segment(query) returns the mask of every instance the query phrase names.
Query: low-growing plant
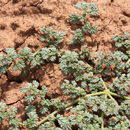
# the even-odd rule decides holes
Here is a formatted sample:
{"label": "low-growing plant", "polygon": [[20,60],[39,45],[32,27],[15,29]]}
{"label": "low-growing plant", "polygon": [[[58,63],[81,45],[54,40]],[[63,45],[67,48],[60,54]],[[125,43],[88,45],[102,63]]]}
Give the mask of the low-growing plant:
{"label": "low-growing plant", "polygon": [[130,48],[130,42],[129,37],[130,39],[130,34],[129,33],[125,33],[122,35],[117,35],[113,36],[112,40],[116,41],[115,42],[115,46],[120,48],[121,47],[126,48],[126,49]]}
{"label": "low-growing plant", "polygon": [[60,66],[61,70],[65,73],[63,74],[78,73],[79,73],[86,69],[87,66],[86,66],[84,62],[80,60],[79,55],[78,53],[69,51],[65,51],[61,57],[60,60]]}
{"label": "low-growing plant", "polygon": [[54,46],[50,46],[50,47],[41,48],[41,49],[33,53],[30,48],[25,48],[21,50],[18,52],[16,52],[16,50],[12,48],[10,48],[6,49],[5,53],[0,55],[0,74],[5,73],[6,73],[11,65],[12,69],[16,71],[16,70],[27,71],[29,72],[31,68],[45,64],[47,62],[51,61],[55,61],[57,56],[58,56],[58,48],[57,50]]}
{"label": "low-growing plant", "polygon": [[1,54],[0,57],[0,73],[5,73],[13,61],[13,60],[17,58],[18,56],[16,52],[13,48],[9,48],[5,50],[5,53],[7,54]]}
{"label": "low-growing plant", "polygon": [[75,5],[73,6],[76,7],[78,9],[83,10],[83,13],[81,14],[73,14],[69,16],[70,22],[73,23],[77,23],[75,24],[79,23],[77,24],[84,23],[86,20],[86,16],[88,15],[93,16],[97,16],[98,14],[98,10],[96,6],[96,4],[92,3],[80,2]]}
{"label": "low-growing plant", "polygon": [[105,78],[114,77],[121,76],[122,73],[126,73],[125,74],[129,73],[130,65],[128,61],[129,61],[129,56],[124,53],[120,51],[116,51],[115,53],[111,54],[107,54],[96,52],[94,53],[90,53],[90,55],[89,59],[94,63],[95,69],[95,73],[103,75],[101,76],[103,77],[107,77]]}
{"label": "low-growing plant", "polygon": [[71,82],[68,80],[64,80],[63,84],[61,86],[62,89],[64,89],[63,93],[66,95],[70,95],[71,98],[75,98],[86,95],[86,93],[84,89],[80,87],[78,87],[78,83],[77,85],[76,81],[71,81]]}
{"label": "low-growing plant", "polygon": [[58,32],[53,29],[54,28],[48,27],[44,27],[42,30],[43,36],[40,37],[40,40],[48,44],[48,46],[51,45],[56,46],[63,42],[65,34],[64,32]]}
{"label": "low-growing plant", "polygon": [[120,78],[114,81],[113,82],[110,86],[110,90],[112,90],[112,91],[117,93],[118,94],[122,95],[126,95],[130,94],[129,91],[130,87],[129,89],[130,81],[130,74],[123,74],[119,77]]}
{"label": "low-growing plant", "polygon": [[97,26],[92,26],[90,22],[86,22],[82,27],[81,29],[76,29],[73,33],[73,37],[71,41],[70,40],[70,44],[75,45],[76,44],[80,44],[84,42],[85,42],[86,38],[85,36],[92,36],[90,35],[95,34],[99,31],[98,30]]}
{"label": "low-growing plant", "polygon": [[0,102],[0,123],[5,122],[3,121],[7,121],[8,122],[10,127],[9,128],[8,130],[15,130],[13,129],[18,130],[19,125],[20,121],[16,116],[17,110],[17,108],[13,107],[12,107],[8,109],[6,104],[2,102]]}
{"label": "low-growing plant", "polygon": [[69,16],[69,19],[71,23],[80,24],[85,22],[86,18],[83,14],[73,14]]}
{"label": "low-growing plant", "polygon": [[69,42],[72,44],[79,44],[85,41],[86,38],[85,37],[86,35],[91,36],[93,34],[97,33],[98,29],[96,26],[92,26],[92,25],[88,20],[86,17],[88,15],[93,16],[97,16],[98,14],[98,10],[95,4],[93,3],[80,2],[76,4],[75,7],[84,11],[83,12],[82,14],[73,14],[69,16],[69,21],[74,24],[81,24],[80,28],[75,30],[73,33],[73,37],[71,41]]}
{"label": "low-growing plant", "polygon": [[82,28],[83,32],[89,34],[89,35],[94,34],[98,31],[98,28],[96,26],[92,26],[90,22],[86,22]]}
{"label": "low-growing plant", "polygon": [[[85,129],[87,130],[92,129],[111,129],[113,130],[113,126],[115,123],[115,127],[119,129],[129,129],[130,123],[128,119],[126,114],[130,114],[129,113],[130,98],[116,93],[115,94],[113,90],[108,90],[109,86],[106,86],[104,81],[101,79],[102,84],[103,88],[101,91],[95,92],[88,92],[86,91],[77,84],[76,81],[71,81],[65,80],[61,87],[63,90],[63,94],[70,96],[70,97],[67,102],[66,100],[61,102],[62,101],[57,98],[58,99],[47,99],[46,96],[47,92],[47,88],[43,85],[42,89],[38,89],[39,85],[40,84],[36,81],[32,81],[34,82],[28,84],[26,87],[22,88],[22,91],[27,94],[24,100],[28,102],[28,104],[25,109],[26,115],[27,115],[27,119],[25,121],[21,122],[16,118],[15,117],[16,112],[15,109],[7,110],[6,108],[6,104],[2,103],[0,103],[1,104],[0,117],[1,121],[7,118],[11,123],[10,122],[11,127],[9,128],[18,128],[23,127],[29,129],[34,129],[39,126],[39,129],[51,129],[53,128],[58,130],[59,129],[74,129],[72,128]],[[66,117],[60,113],[64,111],[68,112],[66,113],[71,113]],[[38,105],[34,104],[34,101],[38,100],[36,98],[40,98]],[[116,97],[123,101],[119,103],[118,104],[118,100],[113,97]],[[37,110],[39,105],[40,109],[40,114]],[[51,111],[53,112],[48,115],[49,110],[53,110]],[[42,119],[40,118],[42,113],[43,116],[45,117]],[[55,122],[57,121],[59,125],[57,126]],[[119,79],[117,80],[121,80],[123,79]],[[120,91],[119,89],[118,92]]]}
{"label": "low-growing plant", "polygon": [[72,45],[76,44],[79,44],[85,41],[84,33],[83,33],[81,29],[76,29],[73,33],[73,37],[71,41],[70,40],[70,44],[74,44]]}
{"label": "low-growing plant", "polygon": [[95,3],[88,3],[84,2],[80,2],[78,3],[75,5],[74,5],[76,8],[84,10],[84,14],[88,15],[97,16],[98,14],[98,10]]}
{"label": "low-growing plant", "polygon": [[[130,127],[129,114],[130,116],[130,99],[129,95],[130,89],[130,54],[128,45],[125,44],[129,42],[128,36],[115,36],[114,39],[115,40],[117,49],[113,54],[107,54],[96,52],[91,52],[87,46],[82,46],[79,52],[72,51],[66,50],[59,50],[54,46],[56,46],[63,41],[63,36],[50,28],[44,28],[43,31],[44,34],[42,38],[43,41],[48,43],[49,45],[33,53],[30,48],[25,48],[19,51],[14,50],[16,49],[10,48],[6,49],[0,56],[0,73],[2,74],[7,72],[11,66],[14,70],[31,71],[32,68],[39,67],[45,64],[55,62],[59,65],[59,69],[65,74],[64,79],[59,88],[61,91],[60,95],[49,96],[48,87],[40,85],[40,82],[34,80],[21,89],[24,94],[24,98],[25,110],[24,108],[25,115],[24,119],[17,118],[17,114],[20,108],[9,107],[11,106],[0,101],[0,124],[4,126],[5,122],[8,122],[7,130],[17,130],[22,129],[29,130],[33,130],[37,129],[42,130],[106,130],[128,130]],[[73,41],[72,39],[72,44],[76,44],[78,43],[85,42],[84,37],[85,34],[89,33],[91,34],[96,33],[96,28],[92,27],[90,23],[87,23],[75,31]],[[81,2],[75,5],[78,9],[83,9],[85,15],[97,15],[97,11],[95,4],[88,4],[85,2]]]}
{"label": "low-growing plant", "polygon": [[81,49],[79,53],[81,61],[82,60],[89,59],[91,51],[90,53],[90,50],[89,50],[87,45],[83,45],[82,47],[81,45]]}

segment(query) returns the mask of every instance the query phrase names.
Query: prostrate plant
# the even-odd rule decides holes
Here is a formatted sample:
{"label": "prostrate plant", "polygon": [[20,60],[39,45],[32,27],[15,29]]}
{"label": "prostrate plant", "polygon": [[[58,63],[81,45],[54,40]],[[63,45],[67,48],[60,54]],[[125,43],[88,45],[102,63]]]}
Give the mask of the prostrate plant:
{"label": "prostrate plant", "polygon": [[81,29],[76,29],[73,33],[74,36],[73,37],[71,41],[70,40],[70,44],[79,44],[85,41],[85,37],[84,34]]}
{"label": "prostrate plant", "polygon": [[[129,73],[130,71],[130,34],[129,33],[125,33],[122,35],[121,35],[117,36],[119,35],[113,36],[112,40],[113,39],[115,43],[115,45],[118,49],[118,54],[121,54],[119,56],[121,57],[123,61],[126,61],[126,64],[124,66],[124,70],[128,72],[125,73]],[[116,51],[115,53],[117,53]]]}
{"label": "prostrate plant", "polygon": [[86,21],[86,16],[88,15],[93,16],[97,16],[98,14],[98,9],[97,9],[95,4],[93,3],[80,2],[76,4],[75,7],[84,11],[83,12],[82,14],[73,14],[69,16],[69,19],[71,23],[76,24],[81,24],[81,27],[80,28],[75,30],[73,33],[74,34],[72,40],[71,39],[70,44],[79,44],[85,41],[86,38],[85,37],[86,35],[91,36],[91,35],[96,33],[98,30],[99,29],[95,26],[91,26],[93,25],[87,20]]}
{"label": "prostrate plant", "polygon": [[27,105],[25,109],[26,113],[27,116],[29,118],[23,122],[22,125],[26,126],[26,128],[31,129],[32,129],[37,126],[36,121],[38,121],[39,118],[36,111],[36,107],[32,105],[29,105],[28,107]]}
{"label": "prostrate plant", "polygon": [[5,103],[1,102],[0,103],[0,124],[5,121],[6,118],[6,120],[9,124],[9,126],[10,126],[8,130],[15,130],[13,129],[18,130],[19,124],[20,122],[18,118],[16,118],[17,108],[13,107],[12,107],[9,109],[7,109],[7,105]]}
{"label": "prostrate plant", "polygon": [[81,88],[82,88],[87,92],[91,92],[92,93],[102,91],[105,89],[101,79],[99,79],[101,78],[96,76],[92,73],[94,72],[85,72],[87,73],[79,74],[75,75],[75,81],[77,81],[79,85],[79,82],[81,84]]}
{"label": "prostrate plant", "polygon": [[103,77],[108,78],[113,77],[117,77],[122,75],[123,74],[128,74],[130,71],[130,62],[129,57],[130,59],[129,50],[130,46],[129,45],[130,41],[129,38],[128,40],[129,36],[126,32],[126,34],[119,36],[114,36],[113,39],[116,43],[115,44],[116,48],[117,47],[119,48],[112,54],[106,54],[97,52],[95,53],[90,53],[90,57],[89,58],[95,65],[95,73],[101,74],[102,76]]}
{"label": "prostrate plant", "polygon": [[122,35],[117,35],[113,36],[112,40],[116,41],[115,42],[115,46],[120,48],[121,47],[126,48],[126,49],[130,48],[130,42],[129,37],[130,39],[130,34],[129,33],[125,33]]}
{"label": "prostrate plant", "polygon": [[51,46],[47,48],[47,47],[41,49],[40,53],[42,57],[42,59],[48,62],[51,61],[53,62],[57,60],[56,59],[58,55],[59,52],[58,49],[54,48],[56,47]]}
{"label": "prostrate plant", "polygon": [[115,53],[111,54],[107,54],[96,52],[92,53],[88,53],[90,54],[89,60],[92,61],[95,67],[94,67],[96,75],[97,74],[102,74],[100,75],[104,78],[108,78],[107,79],[109,78],[121,76],[123,74],[128,74],[130,69],[129,56],[120,51],[116,51]]}
{"label": "prostrate plant", "polygon": [[70,22],[73,23],[84,23],[86,19],[87,14],[88,15],[93,16],[97,16],[98,14],[98,10],[96,6],[96,4],[92,3],[80,2],[75,5],[73,6],[76,7],[78,9],[83,10],[83,13],[81,14],[73,14],[69,16]]}
{"label": "prostrate plant", "polygon": [[14,58],[15,60],[18,56],[16,52],[13,48],[9,48],[5,50],[5,53],[7,54],[1,54],[0,57],[0,74],[3,73],[5,73],[11,64],[14,60]]}
{"label": "prostrate plant", "polygon": [[86,65],[83,61],[81,61],[79,56],[78,53],[69,51],[65,51],[61,57],[60,60],[60,66],[61,70],[65,73],[64,74],[68,75],[66,74],[80,73],[84,71],[87,67],[87,63]]}
{"label": "prostrate plant", "polygon": [[127,61],[129,57],[129,56],[121,51],[114,51],[116,52],[112,55],[113,57],[123,61]]}
{"label": "prostrate plant", "polygon": [[83,32],[89,34],[87,35],[96,34],[98,30],[99,29],[95,26],[92,26],[90,22],[86,22],[82,28]]}
{"label": "prostrate plant", "polygon": [[[48,87],[42,86],[41,90],[38,89],[39,85],[39,83],[38,82],[34,80],[32,83],[28,83],[25,87],[21,89],[22,92],[27,93],[27,97],[26,95],[25,100],[28,104],[28,106],[26,106],[26,113],[28,117],[26,121],[24,121],[22,125],[24,125],[28,128],[33,128],[37,126],[38,124],[39,116],[41,115],[45,115],[47,114],[49,110],[55,109],[59,109],[60,110],[64,109],[64,103],[60,101],[62,100],[56,99],[46,99],[46,95],[48,91],[47,88]],[[34,106],[33,103],[38,100],[39,100],[39,102],[38,106]],[[38,108],[39,106],[39,111],[38,113],[36,107]]]}
{"label": "prostrate plant", "polygon": [[81,45],[81,51],[79,53],[81,61],[82,60],[84,60],[89,59],[91,51],[90,53],[90,50],[89,50],[87,45],[83,45],[82,47]]}
{"label": "prostrate plant", "polygon": [[[118,56],[111,55],[107,54],[103,54],[95,53],[96,54],[92,54],[90,59],[94,62],[95,66],[95,73],[99,73],[103,76],[101,77],[115,77],[117,74],[116,74],[117,66],[120,70],[120,72],[123,68],[124,70],[123,66],[120,66],[124,64],[123,63],[120,57]],[[118,74],[118,70],[117,72]]]}
{"label": "prostrate plant", "polygon": [[125,95],[125,96],[129,94],[130,94],[129,92],[130,88],[130,74],[126,75],[127,74],[122,74],[121,77],[120,77],[116,80],[110,85],[110,90],[120,95]]}
{"label": "prostrate plant", "polygon": [[[24,48],[18,52],[11,48],[6,50],[5,53],[0,55],[0,73],[4,73],[7,72],[9,67],[13,67],[14,70],[31,71],[31,69],[35,69],[35,67],[54,62],[54,61],[59,62],[59,66],[65,77],[60,87],[62,95],[55,95],[51,97],[49,95],[47,86],[40,86],[40,83],[35,80],[25,86],[21,90],[25,95],[24,100],[26,105],[25,108],[25,119],[21,121],[16,118],[17,108],[10,108],[4,103],[0,102],[0,122],[2,126],[6,120],[9,124],[9,130],[15,130],[22,129],[33,130],[37,129],[42,130],[98,130],[128,130],[130,127],[129,114],[130,116],[130,99],[129,95],[130,89],[130,54],[128,45],[125,43],[129,43],[128,36],[123,36],[115,37],[115,41],[121,44],[115,53],[111,54],[107,54],[96,52],[91,52],[87,46],[81,46],[81,50],[79,52],[58,50],[55,46],[62,42],[64,36],[49,28],[43,28],[43,41],[49,43],[48,47],[42,48],[36,52],[32,52],[30,48]],[[96,32],[96,28],[92,26],[87,21],[85,25],[84,25],[74,33],[74,37],[71,44],[75,44],[85,42],[84,35],[92,34]],[[81,2],[76,5],[76,8],[83,9],[84,13],[81,16],[85,18],[86,15],[97,15],[97,10],[95,4],[88,4],[85,2]],[[78,22],[81,17],[74,16]],[[83,22],[81,19],[79,22]]]}
{"label": "prostrate plant", "polygon": [[99,110],[103,112],[105,114],[103,115],[109,116],[118,114],[119,110],[119,104],[118,106],[115,102],[114,103],[112,99],[108,98],[107,99],[104,95],[102,96],[88,97],[86,100],[86,104],[87,104],[89,108],[90,106],[93,111],[94,112],[98,112]]}
{"label": "prostrate plant", "polygon": [[[108,129],[106,130],[112,129],[112,125],[113,126],[111,117],[114,117],[114,121],[116,121],[116,123],[115,127],[121,129],[129,129],[130,123],[127,117],[126,113],[129,114],[129,112],[130,98],[119,95],[108,89],[109,87],[105,85],[104,81],[102,79],[102,84],[105,88],[101,91],[87,94],[87,92],[74,81],[70,81],[72,82],[66,80],[62,85],[61,88],[64,90],[63,93],[71,97],[68,101],[62,101],[57,98],[58,99],[47,99],[46,96],[47,92],[47,88],[43,85],[42,89],[38,89],[39,85],[40,84],[36,81],[32,81],[34,82],[28,84],[26,87],[22,88],[22,91],[26,93],[27,95],[24,100],[28,102],[28,106],[26,106],[26,111],[27,119],[21,123],[18,120],[15,116],[16,111],[12,113],[12,110],[6,110],[5,108],[5,104],[1,102],[1,109],[0,114],[1,120],[5,118],[9,119],[11,123],[10,124],[14,127],[18,128],[23,126],[24,128],[33,129],[34,129],[39,126],[41,130],[48,129],[54,129],[58,130],[67,129],[73,130],[73,127],[80,129],[78,130],[86,129],[84,130],[95,129]],[[61,114],[63,111],[71,114],[66,117]],[[118,100],[113,97],[117,97],[121,99],[122,99],[122,101],[119,105]],[[49,110],[53,110],[51,111],[53,112],[48,115]],[[42,113],[43,116],[45,117],[42,119],[40,118]],[[38,105],[34,104],[38,99]],[[55,124],[56,120],[59,124],[58,126]],[[40,108],[39,112],[36,110]],[[14,126],[14,123],[11,122],[16,122]]]}
{"label": "prostrate plant", "polygon": [[71,14],[69,17],[70,22],[75,24],[79,24],[84,23],[84,22],[86,18],[83,14]]}
{"label": "prostrate plant", "polygon": [[58,55],[58,48],[57,50],[54,46],[50,46],[50,47],[41,48],[41,49],[33,53],[30,48],[25,48],[21,50],[17,53],[13,48],[10,48],[6,49],[5,54],[1,54],[0,57],[0,73],[3,74],[1,73],[5,73],[7,72],[9,67],[12,67],[13,70],[20,70],[24,72],[28,72],[33,68],[37,66],[39,66],[45,64],[45,63],[50,61],[54,62],[56,59]]}
{"label": "prostrate plant", "polygon": [[75,99],[76,98],[81,96],[85,96],[86,94],[85,90],[82,88],[77,86],[79,85],[74,81],[71,81],[71,82],[68,80],[64,80],[63,84],[61,86],[62,89],[64,89],[63,93],[66,95],[70,95],[70,97]]}
{"label": "prostrate plant", "polygon": [[[116,128],[121,129],[128,129],[130,125],[130,123],[128,119],[125,115],[126,110],[130,109],[129,108],[130,102],[129,100],[127,100],[120,105],[118,103],[113,97],[114,96],[120,97],[121,99],[121,96],[109,91],[103,81],[104,80],[101,80],[102,84],[102,91],[90,94],[84,94],[86,93],[85,90],[84,90],[78,86],[78,84],[74,81],[71,82],[67,80],[65,80],[61,87],[64,89],[64,94],[68,95],[73,99],[77,98],[79,98],[74,101],[72,100],[72,101],[74,105],[70,110],[71,115],[67,116],[67,119],[66,117],[62,117],[63,119],[62,118],[63,122],[65,120],[64,124],[68,122],[70,122],[71,123],[67,126],[72,129],[73,126],[81,130],[83,129],[87,130],[92,129],[111,129],[113,130],[111,124],[110,125],[109,120],[111,123],[111,117],[115,117],[117,120]],[[121,116],[125,118],[125,120],[122,120],[122,118],[120,122],[118,119],[118,117],[122,117]],[[61,125],[62,128],[66,128],[66,127]],[[77,102],[77,103],[75,102],[76,100]],[[108,123],[105,122],[109,121],[108,122]],[[104,91],[103,89],[104,86]],[[83,95],[81,96],[78,95]],[[123,114],[124,116],[121,115]]]}
{"label": "prostrate plant", "polygon": [[125,130],[129,129],[130,123],[128,119],[124,116],[120,116],[120,115],[116,117],[114,117],[111,119],[110,119],[108,123],[109,125],[108,129],[106,128],[105,130],[113,130],[113,128],[116,129],[124,130],[127,129]]}
{"label": "prostrate plant", "polygon": [[75,7],[79,9],[82,9],[83,10],[85,15],[97,16],[98,14],[98,10],[95,3],[88,3],[84,2],[80,2],[76,4]]}
{"label": "prostrate plant", "polygon": [[40,40],[46,43],[48,43],[48,47],[50,45],[56,46],[63,42],[65,34],[64,32],[56,32],[53,28],[49,27],[44,27],[42,30],[43,35],[44,36],[40,37]]}

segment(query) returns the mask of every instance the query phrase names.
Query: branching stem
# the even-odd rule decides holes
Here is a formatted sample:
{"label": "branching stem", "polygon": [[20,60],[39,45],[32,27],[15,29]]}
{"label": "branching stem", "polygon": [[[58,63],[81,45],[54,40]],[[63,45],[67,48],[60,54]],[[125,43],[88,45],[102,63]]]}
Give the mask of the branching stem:
{"label": "branching stem", "polygon": [[[124,99],[130,100],[130,97],[124,97],[112,92],[111,93],[109,89],[107,89],[101,92],[94,93],[85,95],[84,97],[76,99],[74,102],[66,105],[65,109],[70,110],[72,105],[78,102],[82,99],[84,99],[91,96],[107,95],[109,96],[115,101],[113,97],[111,96],[114,96]],[[57,110],[55,111],[42,120],[37,123],[37,127],[38,126],[45,122],[51,117],[52,117],[59,112],[61,111],[59,110]]]}
{"label": "branching stem", "polygon": [[102,111],[102,116],[101,114],[102,119],[101,130],[104,130],[104,113]]}

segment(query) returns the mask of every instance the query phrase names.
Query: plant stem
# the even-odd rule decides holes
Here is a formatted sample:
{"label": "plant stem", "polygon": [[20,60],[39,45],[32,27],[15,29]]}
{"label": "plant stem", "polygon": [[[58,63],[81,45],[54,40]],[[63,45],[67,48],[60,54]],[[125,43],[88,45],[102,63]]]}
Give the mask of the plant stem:
{"label": "plant stem", "polygon": [[126,63],[126,64],[130,63],[130,58]]}
{"label": "plant stem", "polygon": [[102,116],[101,114],[102,119],[101,130],[104,130],[104,113],[102,111]]}
{"label": "plant stem", "polygon": [[[85,97],[93,96],[104,95],[106,93],[104,92],[96,92],[98,93],[88,94],[85,96],[81,98],[75,100],[73,103],[67,104],[65,108],[67,108],[67,110],[71,109],[71,106],[76,103],[82,99],[87,98]],[[59,112],[61,111],[59,110],[57,110],[53,112],[45,118],[37,123],[37,127],[38,126],[45,122],[51,117],[52,117]]]}
{"label": "plant stem", "polygon": [[57,110],[53,112],[45,118],[37,123],[37,127],[38,126],[45,122],[50,118],[52,117],[60,111],[61,110]]}
{"label": "plant stem", "polygon": [[110,98],[111,99],[114,101],[117,106],[119,106],[117,102],[111,95],[112,94],[108,94],[108,95]]}
{"label": "plant stem", "polygon": [[103,91],[101,92],[94,93],[90,94],[87,94],[84,98],[91,96],[92,96],[104,95],[106,93]]}
{"label": "plant stem", "polygon": [[106,87],[105,83],[101,77],[100,79],[102,82],[105,89],[106,91],[107,89],[107,85]]}
{"label": "plant stem", "polygon": [[[109,91],[109,89],[107,89],[101,92],[94,93],[85,95],[84,97],[76,99],[74,102],[66,105],[65,109],[70,110],[72,105],[80,101],[80,100],[90,96],[96,96],[103,95],[107,95],[111,97],[109,98],[111,98],[115,101],[113,97],[111,96],[115,96],[121,98],[130,100],[130,97],[124,97],[117,94]],[[59,112],[61,111],[59,110],[57,110],[53,112],[52,113],[42,120],[38,122],[37,121],[37,126],[38,126],[47,121],[48,120],[50,120],[48,119],[52,117]],[[102,127],[103,129],[103,125],[102,123]]]}
{"label": "plant stem", "polygon": [[130,100],[130,97],[118,95],[118,94],[111,92],[110,91],[110,95],[118,97],[124,99]]}

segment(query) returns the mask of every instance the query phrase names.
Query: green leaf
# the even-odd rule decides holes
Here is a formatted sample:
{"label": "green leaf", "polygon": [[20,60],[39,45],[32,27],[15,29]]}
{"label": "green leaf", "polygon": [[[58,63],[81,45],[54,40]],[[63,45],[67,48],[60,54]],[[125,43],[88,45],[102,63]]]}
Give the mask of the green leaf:
{"label": "green leaf", "polygon": [[36,99],[35,95],[30,95],[25,97],[25,101],[30,102],[34,101],[35,97]]}
{"label": "green leaf", "polygon": [[73,33],[73,37],[71,41],[70,40],[70,44],[80,44],[80,43],[85,41],[85,37],[81,29],[76,29]]}
{"label": "green leaf", "polygon": [[56,117],[56,118],[58,121],[58,122],[63,130],[67,130],[71,129],[71,125],[68,119],[67,118],[62,116],[63,115],[58,114]]}
{"label": "green leaf", "polygon": [[87,22],[87,24],[86,22],[82,28],[85,33],[93,34],[97,33],[98,29],[96,26],[92,26],[90,22]]}
{"label": "green leaf", "polygon": [[122,43],[118,42],[116,42],[115,45],[117,47],[122,47],[123,46]]}
{"label": "green leaf", "polygon": [[41,36],[40,39],[41,41],[49,43],[48,44],[48,45],[52,45],[56,46],[62,42],[63,42],[65,34],[64,32],[57,32],[52,28],[48,28],[44,27],[42,30],[43,34],[42,38]]}
{"label": "green leaf", "polygon": [[74,6],[79,9],[86,9],[88,6],[89,5],[85,2],[80,2],[75,5]]}
{"label": "green leaf", "polygon": [[72,23],[77,23],[75,24],[81,23],[85,21],[85,16],[81,14],[73,14],[69,16],[69,21]]}
{"label": "green leaf", "polygon": [[20,60],[22,61],[18,61],[18,63],[13,66],[13,70],[17,71],[15,70],[21,70],[25,68],[26,66],[24,62],[25,61]]}

